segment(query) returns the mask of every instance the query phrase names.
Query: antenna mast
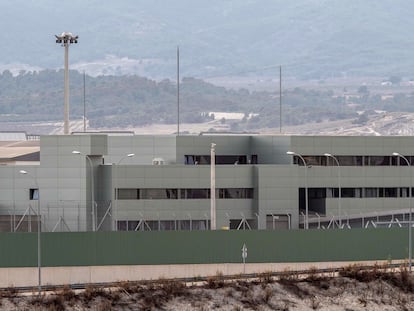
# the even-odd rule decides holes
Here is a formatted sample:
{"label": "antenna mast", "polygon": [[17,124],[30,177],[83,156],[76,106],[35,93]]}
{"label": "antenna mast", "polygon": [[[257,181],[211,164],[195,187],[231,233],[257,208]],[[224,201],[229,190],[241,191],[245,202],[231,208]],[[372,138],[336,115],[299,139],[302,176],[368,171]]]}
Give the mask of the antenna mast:
{"label": "antenna mast", "polygon": [[180,134],[180,86],[179,67],[179,46],[177,46],[177,136],[181,135]]}

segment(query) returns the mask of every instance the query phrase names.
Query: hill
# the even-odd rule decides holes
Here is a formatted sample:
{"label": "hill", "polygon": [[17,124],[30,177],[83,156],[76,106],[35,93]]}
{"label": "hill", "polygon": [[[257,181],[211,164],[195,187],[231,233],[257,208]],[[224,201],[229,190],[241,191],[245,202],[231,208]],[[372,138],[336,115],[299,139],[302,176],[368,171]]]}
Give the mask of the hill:
{"label": "hill", "polygon": [[135,1],[131,0],[102,2],[97,0],[84,1],[80,0],[64,1],[41,0],[35,1],[16,0],[0,2],[0,11],[7,12],[0,21],[1,33],[0,68],[58,68],[63,66],[63,49],[54,42],[54,34],[70,31],[80,36],[79,44],[71,48],[70,57],[73,67],[91,74],[136,74],[157,78],[174,78],[176,58],[176,45],[180,46],[182,71],[187,75],[202,78],[224,75],[252,75],[277,76],[277,66],[282,64],[286,68],[285,74],[306,79],[313,78],[320,79],[339,76],[388,76],[393,74],[412,78],[414,70],[414,59],[410,56],[414,46],[411,30],[414,26],[414,20],[410,17],[414,7],[414,2],[403,0],[364,1],[352,0],[297,0],[293,1],[273,0],[228,1],[212,0],[205,2],[182,0],[171,2],[149,0]]}
{"label": "hill", "polygon": [[[359,133],[404,134],[413,133],[412,122],[414,88],[412,84],[384,86],[379,81],[366,86],[353,85],[345,89],[322,84],[308,88],[287,88],[283,90],[282,111],[282,127],[290,132],[311,133],[320,133],[327,132],[338,133],[342,131]],[[167,79],[158,81],[133,75],[127,76],[102,76],[96,77],[86,76],[84,97],[83,75],[73,70],[70,77],[70,120],[81,120],[85,109],[90,129],[127,129],[159,124],[169,125],[175,129],[177,120],[177,92],[176,83]],[[222,130],[235,132],[248,131],[266,131],[280,127],[280,101],[278,92],[255,91],[242,88],[238,89],[228,89],[194,78],[182,78],[180,85],[180,124],[201,124],[204,131]],[[0,130],[24,130],[36,134],[46,134],[55,131],[56,126],[32,131],[25,126],[38,122],[60,122],[63,118],[63,71],[48,70],[31,73],[26,71],[14,77],[8,70],[0,74]]]}

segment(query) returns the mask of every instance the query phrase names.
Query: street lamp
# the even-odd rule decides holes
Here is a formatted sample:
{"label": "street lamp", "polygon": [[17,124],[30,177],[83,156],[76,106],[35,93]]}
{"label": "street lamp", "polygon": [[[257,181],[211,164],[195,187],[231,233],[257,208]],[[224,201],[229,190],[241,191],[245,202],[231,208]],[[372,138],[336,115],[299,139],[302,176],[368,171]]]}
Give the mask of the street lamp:
{"label": "street lamp", "polygon": [[69,32],[64,32],[60,35],[55,35],[56,39],[56,43],[61,44],[65,47],[64,71],[64,134],[69,134],[69,67],[68,63],[69,45],[74,43],[78,43],[78,36],[73,34]]}
{"label": "street lamp", "polygon": [[123,160],[128,157],[134,157],[135,155],[134,153],[130,153],[126,155],[125,155],[116,163],[115,178],[115,197],[114,195],[115,201],[114,217],[113,226],[113,231],[117,231],[118,212],[118,185],[118,166],[121,162]]}
{"label": "street lamp", "polygon": [[289,155],[296,156],[300,158],[304,165],[305,169],[305,229],[309,229],[308,216],[309,207],[308,200],[308,187],[307,182],[308,184],[307,177],[307,171],[308,167],[306,162],[304,158],[299,154],[292,151],[287,151],[286,153]]}
{"label": "street lamp", "polygon": [[341,182],[340,165],[338,160],[336,157],[329,153],[325,153],[324,156],[331,158],[336,162],[338,169],[338,189],[339,193],[338,200],[338,211],[339,223],[339,227],[342,228],[342,223],[341,204]]}
{"label": "street lamp", "polygon": [[19,173],[23,175],[26,175],[32,178],[33,178],[36,188],[38,192],[37,209],[38,218],[37,221],[37,257],[38,277],[38,294],[40,297],[42,288],[41,277],[41,224],[40,203],[40,191],[38,185],[37,178],[31,175],[31,174],[24,170],[20,170]]}
{"label": "street lamp", "polygon": [[94,195],[94,182],[93,165],[92,161],[89,156],[84,154],[79,151],[74,150],[73,152],[72,150],[72,154],[81,155],[85,156],[89,163],[91,168],[91,205],[92,211],[91,209],[92,221],[92,231],[94,231],[96,230],[95,219],[95,207],[94,202],[95,204]]}
{"label": "street lamp", "polygon": [[410,169],[410,178],[409,199],[409,228],[408,232],[409,236],[409,250],[408,248],[409,256],[409,260],[408,258],[409,264],[409,271],[411,274],[412,268],[412,178],[411,165],[409,160],[404,156],[399,153],[393,151],[392,155],[404,159]]}
{"label": "street lamp", "polygon": [[216,190],[215,181],[216,181],[215,174],[215,148],[216,144],[215,143],[211,143],[211,156],[210,154],[211,162],[210,168],[211,170],[210,174],[211,178],[211,186],[210,193],[211,203],[211,225],[210,223],[211,230],[216,230],[216,193],[215,188]]}

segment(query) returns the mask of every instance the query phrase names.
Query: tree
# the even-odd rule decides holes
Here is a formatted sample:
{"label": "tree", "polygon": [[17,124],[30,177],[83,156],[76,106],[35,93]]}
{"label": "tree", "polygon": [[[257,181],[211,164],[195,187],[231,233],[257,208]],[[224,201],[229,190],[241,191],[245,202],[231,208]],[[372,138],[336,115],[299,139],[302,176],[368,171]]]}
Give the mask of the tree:
{"label": "tree", "polygon": [[368,88],[366,85],[363,85],[358,88],[358,93],[361,94],[367,94],[369,93]]}

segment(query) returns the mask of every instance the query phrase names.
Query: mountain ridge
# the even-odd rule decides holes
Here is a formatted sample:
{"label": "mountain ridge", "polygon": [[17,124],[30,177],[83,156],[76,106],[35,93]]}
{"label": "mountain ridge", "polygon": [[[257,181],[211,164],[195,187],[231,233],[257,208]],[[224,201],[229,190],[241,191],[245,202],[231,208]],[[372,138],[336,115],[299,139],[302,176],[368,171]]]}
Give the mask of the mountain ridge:
{"label": "mountain ridge", "polygon": [[175,73],[176,46],[180,46],[182,70],[189,76],[218,75],[229,72],[241,72],[247,69],[256,70],[255,75],[269,74],[260,68],[282,64],[286,69],[286,74],[306,79],[353,75],[384,76],[394,74],[410,77],[414,69],[414,63],[409,52],[414,48],[411,31],[414,27],[410,14],[414,8],[414,3],[405,0],[363,1],[352,0],[348,1],[296,0],[292,2],[279,1],[203,1],[195,3],[188,0],[182,0],[172,3],[144,0],[138,4],[131,0],[102,3],[98,1],[63,1],[58,4],[51,0],[0,2],[0,10],[8,13],[0,22],[1,29],[8,29],[0,33],[3,48],[0,52],[0,64],[18,63],[40,68],[60,68],[63,64],[63,51],[54,41],[54,35],[64,31],[70,31],[79,35],[79,44],[70,49],[71,64],[92,63],[111,55],[121,59],[125,57],[137,60],[154,59],[158,62],[141,66],[141,73],[150,77],[173,77]]}

